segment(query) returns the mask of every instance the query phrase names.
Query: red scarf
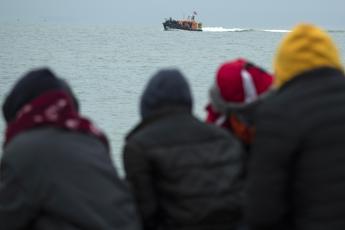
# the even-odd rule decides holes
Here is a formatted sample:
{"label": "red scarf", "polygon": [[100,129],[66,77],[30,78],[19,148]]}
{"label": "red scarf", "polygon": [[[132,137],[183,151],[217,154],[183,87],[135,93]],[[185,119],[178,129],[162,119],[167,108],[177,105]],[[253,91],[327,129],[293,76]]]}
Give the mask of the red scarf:
{"label": "red scarf", "polygon": [[18,112],[15,120],[9,123],[6,130],[4,147],[16,136],[21,133],[38,127],[49,126],[65,129],[74,132],[79,132],[95,136],[104,143],[109,150],[109,145],[106,136],[87,119],[80,116],[73,105],[72,99],[65,91],[54,90],[43,94],[22,107],[20,111]]}

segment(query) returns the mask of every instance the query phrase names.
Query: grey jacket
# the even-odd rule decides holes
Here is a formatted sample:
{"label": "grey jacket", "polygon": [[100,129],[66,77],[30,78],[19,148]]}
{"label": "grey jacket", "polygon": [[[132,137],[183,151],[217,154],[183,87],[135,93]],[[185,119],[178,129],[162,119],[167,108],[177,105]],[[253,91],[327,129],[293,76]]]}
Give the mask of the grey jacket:
{"label": "grey jacket", "polygon": [[135,230],[140,229],[132,199],[123,183],[119,178],[113,166],[108,152],[103,143],[91,136],[53,128],[39,128],[20,134],[6,146],[1,163],[0,186],[0,230],[20,229],[47,230],[62,229],[66,230],[79,229],[114,229]]}

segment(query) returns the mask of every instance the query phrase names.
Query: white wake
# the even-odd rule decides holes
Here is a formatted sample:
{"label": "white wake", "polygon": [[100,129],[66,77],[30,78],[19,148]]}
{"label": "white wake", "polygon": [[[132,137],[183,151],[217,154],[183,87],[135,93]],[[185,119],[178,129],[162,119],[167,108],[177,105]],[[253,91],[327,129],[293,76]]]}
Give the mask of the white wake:
{"label": "white wake", "polygon": [[286,33],[290,32],[290,30],[276,29],[259,29],[241,28],[233,28],[215,27],[203,27],[202,31],[203,30],[205,32],[250,32],[255,31],[264,32],[281,33]]}
{"label": "white wake", "polygon": [[203,27],[202,30],[206,32],[238,32],[249,31],[249,29],[239,28],[231,28],[215,27]]}
{"label": "white wake", "polygon": [[265,29],[261,30],[256,30],[259,31],[267,32],[280,33],[286,33],[290,32],[290,30],[286,30],[278,29],[274,30],[276,29]]}

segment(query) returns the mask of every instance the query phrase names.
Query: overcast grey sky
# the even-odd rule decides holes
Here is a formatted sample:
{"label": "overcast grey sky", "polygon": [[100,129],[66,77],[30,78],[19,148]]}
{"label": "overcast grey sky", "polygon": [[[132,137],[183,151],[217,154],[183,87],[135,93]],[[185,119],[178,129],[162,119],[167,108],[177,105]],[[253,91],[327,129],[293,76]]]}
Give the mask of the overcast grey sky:
{"label": "overcast grey sky", "polygon": [[164,18],[169,17],[180,18],[188,15],[194,11],[198,11],[198,19],[203,22],[204,26],[220,26],[228,28],[238,27],[251,28],[287,29],[299,22],[311,22],[328,29],[345,29],[345,0],[227,0],[0,0],[0,22],[24,22],[33,23],[37,22],[68,23],[103,24],[126,25],[160,25]]}

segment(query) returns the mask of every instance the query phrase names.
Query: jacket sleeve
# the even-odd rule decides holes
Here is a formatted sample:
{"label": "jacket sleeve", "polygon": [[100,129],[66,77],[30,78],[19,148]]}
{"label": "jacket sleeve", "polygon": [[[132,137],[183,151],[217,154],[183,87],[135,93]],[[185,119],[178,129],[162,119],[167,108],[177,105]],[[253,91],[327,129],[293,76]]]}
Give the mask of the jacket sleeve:
{"label": "jacket sleeve", "polygon": [[127,144],[124,149],[124,164],[126,173],[126,177],[129,183],[131,189],[134,195],[139,212],[144,226],[144,230],[152,230],[156,229],[157,211],[157,205],[156,196],[153,183],[152,167],[149,161],[142,150],[136,146]]}
{"label": "jacket sleeve", "polygon": [[22,185],[18,177],[15,173],[12,166],[11,168],[5,161],[2,161],[0,169],[0,229],[12,230],[19,229],[26,229],[35,216],[37,211],[28,195]]}
{"label": "jacket sleeve", "polygon": [[270,111],[266,110],[258,113],[257,128],[256,137],[253,144],[249,162],[247,188],[247,203],[245,209],[245,215],[250,225],[253,229],[284,229],[287,225],[286,221],[289,214],[289,186],[294,153],[296,152],[298,144],[298,132],[296,127],[297,125],[291,116],[286,115],[283,110]]}

